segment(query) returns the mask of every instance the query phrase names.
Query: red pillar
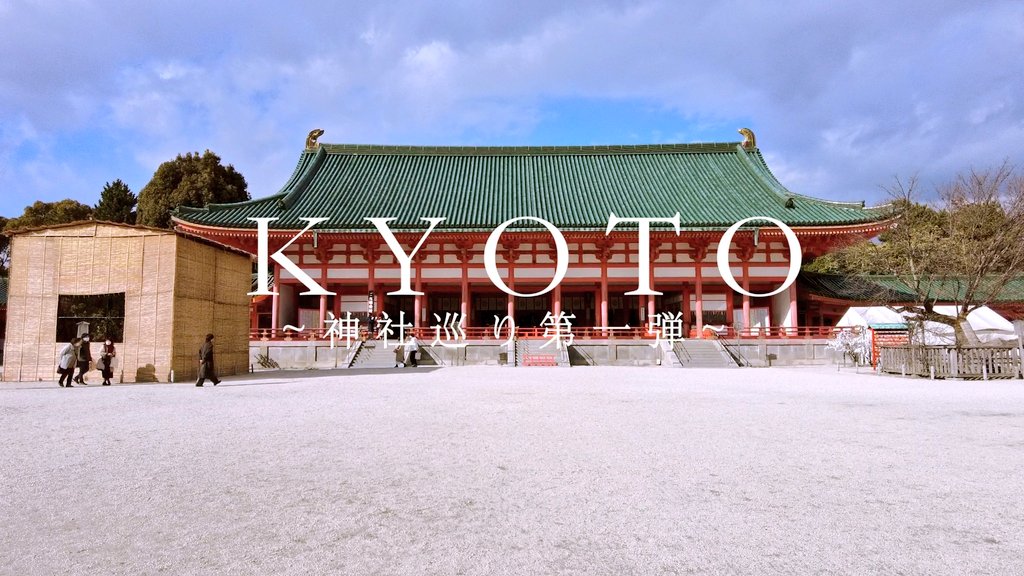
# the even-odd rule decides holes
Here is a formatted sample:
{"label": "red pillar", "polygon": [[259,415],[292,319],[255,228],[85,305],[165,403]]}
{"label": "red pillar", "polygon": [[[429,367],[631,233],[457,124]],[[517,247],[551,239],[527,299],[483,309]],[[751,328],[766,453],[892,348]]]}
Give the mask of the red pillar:
{"label": "red pillar", "polygon": [[[506,257],[508,265],[508,273],[507,284],[511,291],[515,291],[515,278],[514,261],[517,257],[517,252],[510,250],[506,253]],[[508,294],[507,307],[507,316],[514,321],[515,305],[515,296]]]}
{"label": "red pillar", "polygon": [[[744,293],[742,303],[744,328],[751,329],[750,301],[750,296]],[[743,268],[743,279],[742,286],[746,292],[750,292],[749,271],[748,263],[744,263]]]}
{"label": "red pillar", "polygon": [[[646,321],[649,326],[652,321],[655,313],[656,296],[652,295],[647,297],[647,317]],[[654,272],[655,266],[653,260],[649,267],[649,285],[653,291],[656,291],[654,284]],[[657,258],[655,256],[652,260]]]}
{"label": "red pillar", "polygon": [[319,325],[317,328],[318,330],[322,330],[326,329],[327,313],[327,296],[321,294],[319,304]]}
{"label": "red pillar", "polygon": [[560,315],[561,311],[561,285],[557,285],[554,289],[552,293],[552,306],[553,308],[552,313],[556,318]]}
{"label": "red pillar", "polygon": [[789,306],[788,319],[790,326],[794,327],[799,326],[797,306],[797,291],[795,281],[788,289],[790,300]]}
{"label": "red pillar", "polygon": [[690,289],[689,285],[684,284],[682,294],[681,310],[683,318],[684,331],[685,337],[689,337],[689,330],[691,326],[690,321]]}
{"label": "red pillar", "polygon": [[464,327],[468,327],[470,325],[469,320],[469,304],[471,299],[468,280],[465,269],[463,269],[463,275],[461,285],[461,295],[460,310],[462,322]]}
{"label": "red pillar", "polygon": [[726,285],[724,288],[726,291],[726,307],[727,311],[726,322],[726,326],[733,326],[734,322],[734,300],[735,294],[733,290]]}
{"label": "red pillar", "polygon": [[[414,321],[413,323],[415,328],[419,328],[421,325],[421,316],[423,309],[423,295],[418,294],[414,296]],[[414,291],[418,292],[422,292],[422,276],[420,267],[418,265],[415,270],[416,275]]]}
{"label": "red pillar", "polygon": [[274,282],[271,311],[272,321],[272,334],[276,333],[279,327],[280,290],[280,280],[279,267],[275,266],[274,269]]}
{"label": "red pillar", "polygon": [[608,283],[606,267],[603,266],[599,292],[600,314],[600,326],[607,327],[608,325]]}
{"label": "red pillar", "polygon": [[[742,303],[742,312],[743,318],[744,328],[749,329],[751,328],[750,299],[750,297],[744,293]],[[745,282],[744,288],[749,292],[749,288],[747,287]]]}
{"label": "red pillar", "polygon": [[703,288],[702,267],[700,262],[698,261],[696,271],[696,294],[695,309],[697,336],[699,338],[703,338]]}

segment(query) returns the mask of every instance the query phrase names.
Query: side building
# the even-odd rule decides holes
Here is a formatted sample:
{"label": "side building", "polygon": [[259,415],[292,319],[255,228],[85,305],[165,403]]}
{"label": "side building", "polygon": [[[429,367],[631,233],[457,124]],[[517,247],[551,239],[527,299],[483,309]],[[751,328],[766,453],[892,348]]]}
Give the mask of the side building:
{"label": "side building", "polygon": [[226,376],[248,370],[248,334],[251,263],[249,256],[199,239],[185,237],[169,230],[90,221],[11,232],[11,255],[3,379],[7,381],[56,380],[57,352],[72,338],[87,330],[93,335],[92,352],[96,358],[101,340],[109,336],[116,344],[115,380],[122,382],[193,381],[198,370],[197,351],[206,333],[215,332],[218,370]]}

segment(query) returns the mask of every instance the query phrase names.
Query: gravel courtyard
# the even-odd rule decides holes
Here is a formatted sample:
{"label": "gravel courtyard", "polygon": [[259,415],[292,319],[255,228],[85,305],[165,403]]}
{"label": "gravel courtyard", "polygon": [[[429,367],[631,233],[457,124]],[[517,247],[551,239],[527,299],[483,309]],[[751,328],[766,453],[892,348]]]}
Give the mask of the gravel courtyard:
{"label": "gravel courtyard", "polygon": [[20,576],[59,574],[611,574],[1021,574],[1024,560],[1024,381],[954,382],[900,379],[808,369],[688,370],[647,368],[476,368],[280,373],[228,379],[221,386],[141,385],[61,389],[52,384],[0,385],[0,573]]}

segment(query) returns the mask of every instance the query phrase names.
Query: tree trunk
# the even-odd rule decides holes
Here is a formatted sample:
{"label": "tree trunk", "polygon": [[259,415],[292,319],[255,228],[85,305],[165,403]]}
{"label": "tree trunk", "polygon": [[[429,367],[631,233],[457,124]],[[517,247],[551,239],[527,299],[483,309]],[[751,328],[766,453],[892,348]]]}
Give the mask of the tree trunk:
{"label": "tree trunk", "polygon": [[954,332],[956,339],[956,344],[958,348],[965,347],[975,347],[980,345],[981,343],[975,332],[965,317],[958,317],[954,327]]}

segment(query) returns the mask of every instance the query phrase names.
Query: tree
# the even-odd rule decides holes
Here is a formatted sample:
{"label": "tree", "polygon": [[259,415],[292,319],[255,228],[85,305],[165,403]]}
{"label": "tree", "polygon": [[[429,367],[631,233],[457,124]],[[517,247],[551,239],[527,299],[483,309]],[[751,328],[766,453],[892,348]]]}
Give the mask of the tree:
{"label": "tree", "polygon": [[9,245],[10,239],[3,232],[9,219],[0,215],[0,277],[6,276],[9,265]]}
{"label": "tree", "polygon": [[[880,286],[875,300],[899,312],[908,314],[910,323],[937,322],[953,328],[958,346],[973,346],[980,343],[966,319],[971,312],[998,299],[1009,282],[1024,275],[1024,177],[1017,175],[1008,163],[999,168],[961,173],[950,183],[938,188],[938,205],[930,206],[914,202],[918,185],[915,177],[905,182],[898,180],[889,190],[897,218],[895,227],[879,237],[879,243],[866,242],[855,245],[809,267],[813,271],[885,275],[893,281],[888,289]],[[935,312],[935,306],[943,301],[955,305],[956,315],[950,316]]]}
{"label": "tree", "polygon": [[[0,218],[0,232],[9,232],[21,229],[49,226],[69,223],[77,221],[91,219],[93,210],[91,207],[71,199],[66,199],[50,203],[37,201],[30,206],[26,207],[22,215],[12,219]],[[10,239],[0,234],[0,274],[6,275],[9,266],[10,252]]]}
{"label": "tree", "polygon": [[166,228],[171,228],[170,211],[179,206],[202,207],[212,203],[228,203],[249,200],[245,178],[231,166],[223,166],[219,156],[208,150],[201,155],[190,153],[178,156],[173,160],[160,165],[151,180],[139,193],[137,222],[142,225]]}
{"label": "tree", "polygon": [[21,216],[7,220],[3,230],[10,231],[22,229],[50,226],[91,219],[93,212],[93,208],[87,205],[71,199],[67,199],[54,202],[48,202],[37,201],[26,208]]}
{"label": "tree", "polygon": [[97,220],[130,224],[134,224],[136,220],[135,208],[138,201],[135,195],[123,181],[118,179],[111,183],[106,183],[101,193],[99,202],[95,207],[93,218]]}

